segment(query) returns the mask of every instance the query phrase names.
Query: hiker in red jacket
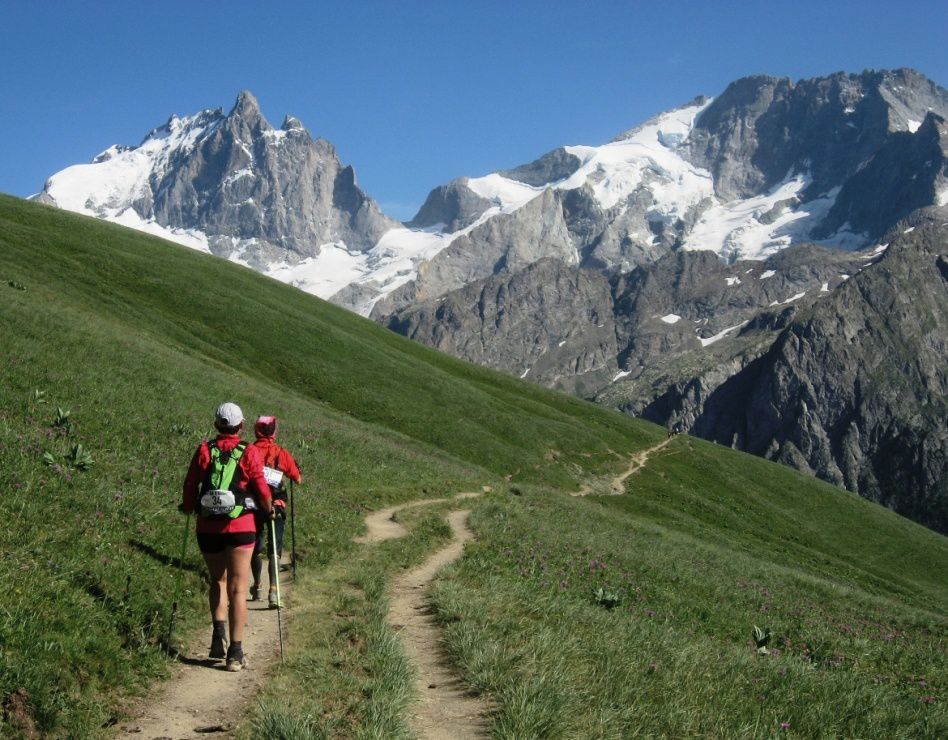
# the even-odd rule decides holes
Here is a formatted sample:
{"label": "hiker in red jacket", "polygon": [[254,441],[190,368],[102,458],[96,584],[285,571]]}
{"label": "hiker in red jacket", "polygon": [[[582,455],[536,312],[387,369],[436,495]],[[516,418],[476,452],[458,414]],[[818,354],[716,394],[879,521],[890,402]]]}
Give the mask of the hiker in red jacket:
{"label": "hiker in red jacket", "polygon": [[[244,415],[235,403],[223,403],[216,410],[215,425],[219,435],[212,441],[203,441],[193,455],[183,488],[182,512],[197,512],[196,527],[198,543],[210,573],[209,601],[213,624],[212,638],[209,657],[226,659],[226,670],[239,671],[247,664],[242,648],[242,638],[247,616],[245,595],[249,578],[251,558],[256,538],[255,512],[265,517],[272,516],[272,499],[259,449],[240,439]],[[230,643],[225,652],[225,620],[229,621]]]}
{"label": "hiker in red jacket", "polygon": [[[286,477],[298,485],[301,481],[300,471],[292,455],[276,443],[277,419],[273,416],[262,416],[257,419],[254,428],[256,439],[253,445],[261,454],[273,502],[275,520],[277,559],[272,558],[273,543],[269,542],[267,549],[269,561],[269,607],[275,608],[279,607],[276,585],[277,576],[276,569],[283,547],[283,538],[286,516],[287,492]],[[269,526],[267,520],[258,515],[257,520],[258,527],[256,543],[251,564],[253,579],[250,595],[251,600],[258,600],[262,568],[261,554],[268,537]]]}

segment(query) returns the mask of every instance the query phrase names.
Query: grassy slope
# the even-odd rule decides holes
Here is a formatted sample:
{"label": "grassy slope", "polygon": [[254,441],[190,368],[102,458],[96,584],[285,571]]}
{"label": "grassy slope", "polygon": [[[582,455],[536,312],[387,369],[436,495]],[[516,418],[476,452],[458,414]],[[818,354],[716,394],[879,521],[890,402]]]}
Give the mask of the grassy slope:
{"label": "grassy slope", "polygon": [[[0,533],[0,587],[8,600],[0,622],[0,696],[23,686],[42,730],[63,735],[87,734],[115,712],[110,686],[139,685],[168,667],[159,650],[174,582],[182,522],[172,511],[183,468],[216,403],[230,397],[249,414],[276,412],[311,484],[300,492],[300,549],[308,565],[297,587],[291,661],[264,702],[256,726],[261,733],[395,736],[404,733],[405,668],[384,622],[385,584],[393,570],[416,561],[446,532],[423,513],[413,538],[367,553],[348,544],[364,506],[475,487],[511,475],[523,496],[502,489],[480,505],[474,521],[481,539],[437,592],[452,649],[474,682],[497,695],[500,734],[594,735],[769,732],[784,714],[806,728],[811,704],[842,717],[830,732],[863,727],[839,709],[853,698],[878,704],[892,728],[924,733],[944,722],[946,584],[938,576],[948,570],[946,540],[834,489],[761,461],[701,443],[658,458],[630,481],[636,496],[579,500],[563,495],[583,478],[622,464],[609,450],[625,453],[656,441],[656,428],[432,352],[327,304],[229,264],[95,221],[0,197],[0,333],[5,359],[0,371],[0,503],[11,526]],[[184,625],[204,624],[201,567],[193,542],[185,561]],[[760,661],[746,645],[751,624],[768,620],[784,653]],[[857,647],[829,628],[837,622],[860,632],[870,659],[851,660]],[[79,441],[96,459],[90,471],[71,471],[65,458]],[[621,606],[608,611],[590,600],[591,587],[601,586],[622,596]],[[69,430],[53,427],[57,405],[71,410]],[[693,687],[727,688],[723,700]],[[46,451],[56,454],[58,468],[43,464]],[[220,305],[231,305],[236,318],[222,316]],[[753,702],[764,682],[767,700]]]}
{"label": "grassy slope", "polygon": [[[478,540],[439,586],[434,599],[451,650],[473,684],[499,697],[498,734],[503,737],[768,736],[786,729],[806,737],[944,737],[948,729],[944,700],[948,686],[948,588],[944,576],[948,553],[944,538],[825,484],[698,440],[679,438],[630,479],[627,496],[581,501],[534,486],[479,508],[473,519]],[[771,630],[770,655],[758,655],[751,638],[754,625]]]}
{"label": "grassy slope", "polygon": [[[37,724],[44,731],[78,735],[108,719],[110,711],[100,700],[103,690],[161,672],[165,665],[158,650],[177,571],[166,566],[179,553],[183,520],[174,511],[183,472],[195,444],[208,430],[212,409],[223,399],[237,400],[248,414],[275,413],[283,419],[284,439],[297,452],[310,485],[301,491],[300,549],[309,562],[328,562],[359,527],[362,507],[476,486],[507,474],[572,486],[592,463],[608,459],[607,448],[626,450],[641,445],[655,432],[570,398],[549,393],[422,348],[349,313],[246,270],[126,229],[0,196],[0,338],[5,359],[0,368],[0,478],[4,519],[14,524],[0,532],[0,590],[7,598],[0,624],[0,697],[26,687]],[[199,556],[192,542],[187,558],[185,624],[203,622]],[[96,460],[89,471],[71,470],[67,458],[77,442]],[[54,426],[58,406],[71,412],[69,429]],[[563,451],[555,464],[543,459],[551,447]],[[56,467],[43,464],[46,451],[56,456]]]}

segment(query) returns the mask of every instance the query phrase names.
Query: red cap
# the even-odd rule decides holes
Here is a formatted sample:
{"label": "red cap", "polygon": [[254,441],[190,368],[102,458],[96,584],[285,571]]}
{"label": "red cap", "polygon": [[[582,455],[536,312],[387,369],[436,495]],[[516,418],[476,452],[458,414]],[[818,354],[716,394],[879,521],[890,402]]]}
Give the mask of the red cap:
{"label": "red cap", "polygon": [[272,437],[276,435],[277,425],[277,420],[275,416],[261,416],[256,419],[254,430],[257,437]]}

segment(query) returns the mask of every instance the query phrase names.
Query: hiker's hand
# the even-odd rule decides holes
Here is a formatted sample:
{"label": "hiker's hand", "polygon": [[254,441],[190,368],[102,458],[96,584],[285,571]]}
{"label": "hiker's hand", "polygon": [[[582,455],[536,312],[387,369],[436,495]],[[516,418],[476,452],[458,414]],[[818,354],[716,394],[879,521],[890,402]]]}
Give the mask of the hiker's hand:
{"label": "hiker's hand", "polygon": [[186,508],[184,503],[180,503],[177,508],[179,512],[183,514],[190,515],[192,512],[192,510]]}

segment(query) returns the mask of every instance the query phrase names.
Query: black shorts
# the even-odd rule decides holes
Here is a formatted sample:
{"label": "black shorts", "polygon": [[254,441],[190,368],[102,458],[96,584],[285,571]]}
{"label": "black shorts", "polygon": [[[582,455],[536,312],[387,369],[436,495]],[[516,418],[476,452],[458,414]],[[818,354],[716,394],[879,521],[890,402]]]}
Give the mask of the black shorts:
{"label": "black shorts", "polygon": [[256,532],[238,532],[234,533],[198,533],[197,538],[200,551],[206,554],[215,554],[220,553],[229,548],[251,548],[255,545],[256,536]]}

